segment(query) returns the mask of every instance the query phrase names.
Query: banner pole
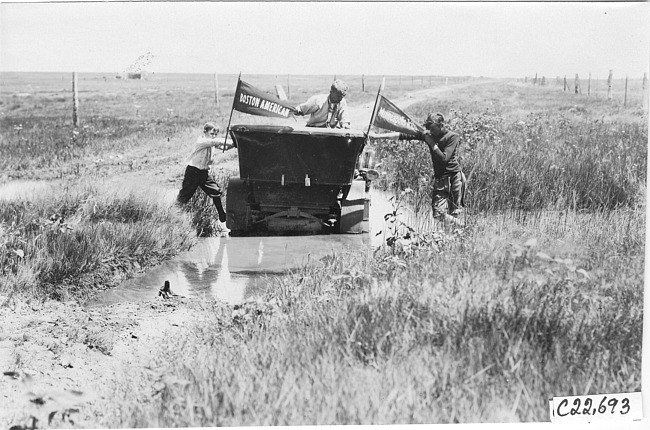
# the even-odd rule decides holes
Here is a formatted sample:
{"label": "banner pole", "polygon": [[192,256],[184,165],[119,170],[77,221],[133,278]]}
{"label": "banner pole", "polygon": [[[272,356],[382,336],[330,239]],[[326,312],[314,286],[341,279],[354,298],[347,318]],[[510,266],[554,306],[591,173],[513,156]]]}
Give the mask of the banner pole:
{"label": "banner pole", "polygon": [[366,140],[368,140],[369,133],[375,118],[377,106],[379,99],[380,94],[384,87],[385,81],[385,77],[383,77],[382,82],[378,90],[378,91],[373,109],[370,120],[368,128],[366,135]]}
{"label": "banner pole", "polygon": [[226,129],[226,135],[224,141],[222,152],[223,153],[225,152],[229,129],[231,123],[232,117],[234,110],[235,103],[239,88],[241,80],[241,73],[240,71],[238,78],[235,94],[233,98],[233,102],[230,114],[228,125]]}

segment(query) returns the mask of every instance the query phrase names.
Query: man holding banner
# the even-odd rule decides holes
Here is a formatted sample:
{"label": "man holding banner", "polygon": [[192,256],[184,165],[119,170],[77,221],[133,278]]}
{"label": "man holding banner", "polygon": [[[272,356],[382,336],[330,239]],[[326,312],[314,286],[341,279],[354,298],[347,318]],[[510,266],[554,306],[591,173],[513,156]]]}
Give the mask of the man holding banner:
{"label": "man holding banner", "polygon": [[425,142],[429,149],[433,165],[434,177],[432,196],[432,205],[434,217],[457,224],[462,224],[457,218],[462,212],[463,200],[466,181],[459,162],[458,153],[460,139],[458,134],[447,130],[445,124],[445,119],[442,113],[430,113],[422,127],[416,124],[403,112],[387,99],[380,95],[380,99],[371,124],[381,128],[396,131],[392,133],[368,133],[370,138],[383,138],[397,140],[420,140]]}
{"label": "man holding banner", "polygon": [[296,107],[292,106],[287,102],[279,99],[261,90],[242,80],[239,76],[227,129],[229,131],[233,110],[253,115],[260,116],[287,118],[296,115],[310,115],[306,127],[350,128],[350,124],[345,97],[348,90],[347,84],[340,80],[335,80],[331,87],[329,94],[321,94],[313,96],[304,103]]}
{"label": "man holding banner", "polygon": [[307,127],[349,128],[350,128],[350,122],[347,110],[347,103],[345,99],[348,89],[348,85],[344,82],[340,80],[335,80],[331,86],[329,94],[320,94],[312,96],[304,103],[296,107],[296,115],[304,115],[311,114],[306,124]]}

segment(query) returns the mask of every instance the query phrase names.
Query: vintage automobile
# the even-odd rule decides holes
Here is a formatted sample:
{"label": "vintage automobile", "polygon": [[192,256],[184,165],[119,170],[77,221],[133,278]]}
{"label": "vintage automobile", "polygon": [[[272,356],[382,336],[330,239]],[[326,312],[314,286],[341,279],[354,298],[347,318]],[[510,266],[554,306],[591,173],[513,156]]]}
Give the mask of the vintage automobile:
{"label": "vintage automobile", "polygon": [[230,128],[230,134],[238,150],[239,177],[229,178],[226,200],[227,224],[233,236],[255,234],[285,234],[360,233],[369,232],[370,184],[379,175],[372,168],[372,151],[364,151],[366,139],[362,131],[347,129],[338,129],[268,125],[235,125]]}

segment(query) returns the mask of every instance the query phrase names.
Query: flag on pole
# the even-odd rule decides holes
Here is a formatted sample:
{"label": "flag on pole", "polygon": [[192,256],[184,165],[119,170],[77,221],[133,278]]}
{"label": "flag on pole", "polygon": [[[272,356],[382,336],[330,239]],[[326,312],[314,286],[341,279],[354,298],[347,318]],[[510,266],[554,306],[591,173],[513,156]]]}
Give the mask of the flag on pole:
{"label": "flag on pole", "polygon": [[400,109],[382,95],[379,95],[380,98],[377,110],[372,124],[377,127],[393,131],[414,135],[419,131],[424,131],[423,127],[416,123]]}
{"label": "flag on pole", "polygon": [[373,124],[377,112],[377,108],[379,100],[380,95],[385,85],[385,77],[382,77],[382,82],[378,89],[377,96],[375,102],[373,106],[373,109],[366,136],[369,136],[370,130]]}
{"label": "flag on pole", "polygon": [[248,83],[239,79],[237,87],[233,106],[235,110],[253,115],[272,117],[276,117],[287,118],[296,112],[296,109],[288,103],[279,99],[268,93],[262,91],[254,87]]}

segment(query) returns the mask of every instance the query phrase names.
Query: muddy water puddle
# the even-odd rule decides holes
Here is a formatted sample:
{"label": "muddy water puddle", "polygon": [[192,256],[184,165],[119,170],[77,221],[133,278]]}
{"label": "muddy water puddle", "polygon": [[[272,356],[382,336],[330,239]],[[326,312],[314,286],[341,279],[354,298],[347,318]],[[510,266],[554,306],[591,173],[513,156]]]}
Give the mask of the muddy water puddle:
{"label": "muddy water puddle", "polygon": [[100,306],[123,302],[141,301],[156,298],[165,281],[169,281],[172,292],[185,297],[210,296],[225,303],[236,304],[263,294],[271,276],[282,276],[303,266],[332,254],[380,246],[383,242],[384,214],[390,210],[389,200],[383,193],[373,192],[370,214],[371,233],[363,234],[300,236],[240,237],[224,237],[204,238],[191,250],[161,264],[111,290],[103,292],[90,306]]}
{"label": "muddy water puddle", "polygon": [[286,237],[243,237],[233,238],[225,237],[203,238],[192,250],[149,270],[139,277],[129,280],[118,287],[104,292],[92,305],[106,305],[120,302],[148,300],[156,297],[165,281],[169,281],[172,292],[185,297],[210,296],[227,303],[235,304],[262,293],[269,276],[280,276],[331,253],[357,249],[369,245],[369,234],[361,235],[342,235]]}

